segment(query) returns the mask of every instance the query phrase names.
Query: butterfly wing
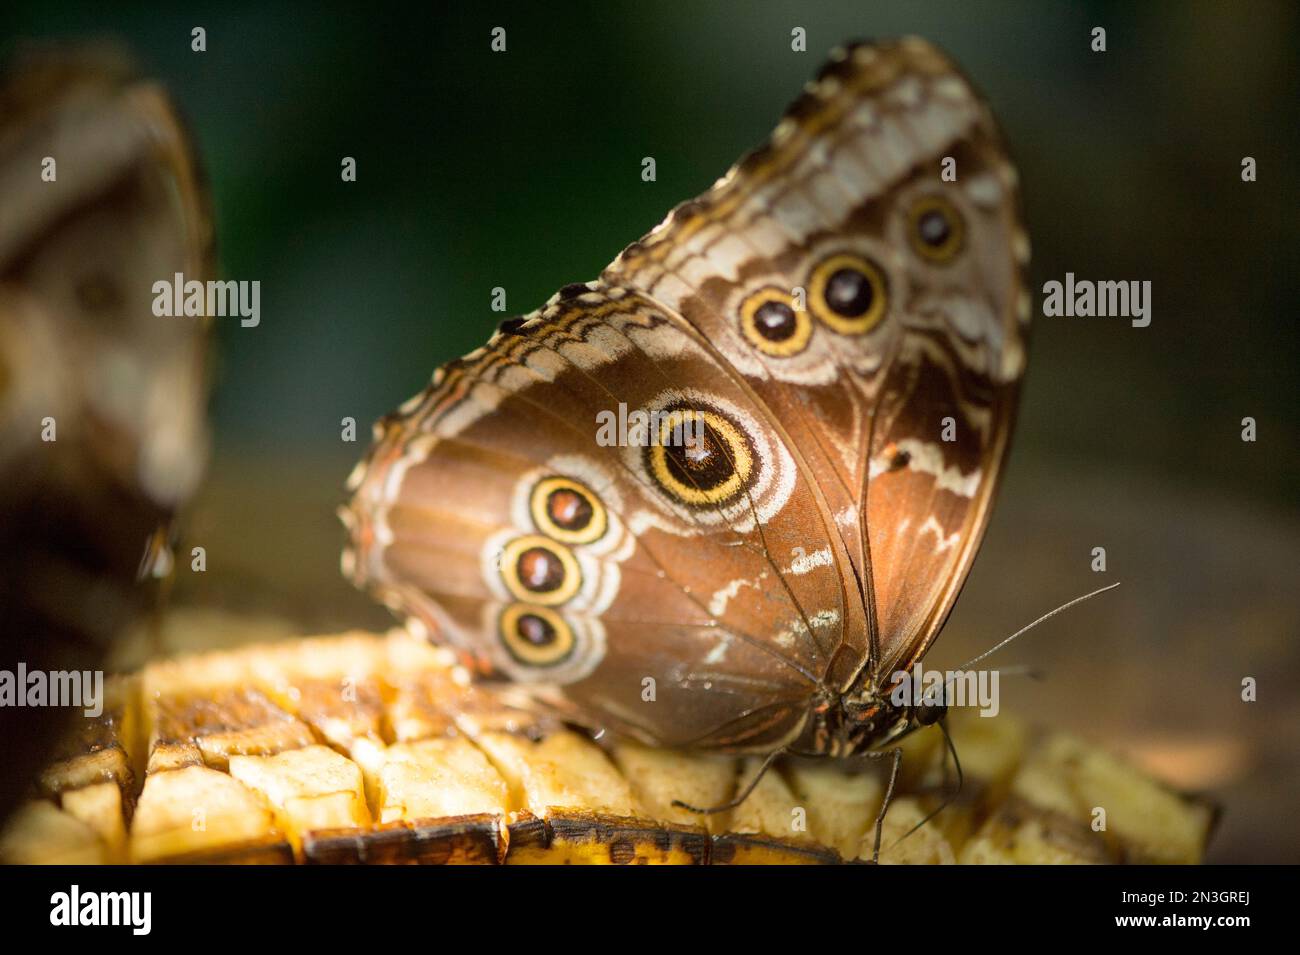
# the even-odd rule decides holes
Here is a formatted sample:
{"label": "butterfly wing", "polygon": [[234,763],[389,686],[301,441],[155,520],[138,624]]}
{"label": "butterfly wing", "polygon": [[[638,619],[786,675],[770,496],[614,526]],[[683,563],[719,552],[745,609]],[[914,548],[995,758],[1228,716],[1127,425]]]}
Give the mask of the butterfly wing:
{"label": "butterfly wing", "polygon": [[[440,371],[432,387],[378,426],[378,442],[356,477],[345,571],[464,654],[478,670],[513,678],[567,717],[661,744],[760,750],[789,744],[810,726],[810,709],[887,663],[921,653],[949,610],[978,543],[1003,453],[1023,357],[1022,270],[1028,250],[1016,216],[1015,182],[987,110],[948,61],[921,40],[843,50],[788,113],[771,139],[704,195],[675,209],[658,229],[623,252],[597,283],[567,287],[537,314],[507,323],[487,346]],[[705,445],[673,451],[599,436],[600,415],[684,413],[707,426]],[[942,179],[945,156],[958,162],[958,182]]]}
{"label": "butterfly wing", "polygon": [[[826,550],[831,516],[780,430],[730,369],[718,364],[696,331],[636,291],[595,283],[567,288],[539,313],[508,325],[483,348],[439,371],[431,388],[377,426],[377,443],[355,477],[356,494],[344,517],[353,532],[344,571],[439,639],[459,647],[472,667],[529,685],[536,697],[567,718],[660,744],[769,751],[797,735],[824,680],[842,627],[863,625],[860,602],[845,593],[837,556]],[[601,430],[608,414],[637,426],[643,412],[650,434],[620,434]],[[674,444],[674,428],[701,425],[699,446]],[[798,563],[797,554],[825,552],[827,557]]]}
{"label": "butterfly wing", "polygon": [[742,160],[707,193],[676,208],[659,228],[623,252],[604,277],[635,285],[698,329],[786,427],[826,497],[869,621],[869,641],[845,630],[841,655],[882,675],[919,657],[946,619],[979,545],[1004,455],[1025,354],[1028,299],[1023,286],[1029,246],[1019,219],[1015,177],[990,112],[950,61],[925,41],[913,38],[839,50],[787,113],[768,142]]}

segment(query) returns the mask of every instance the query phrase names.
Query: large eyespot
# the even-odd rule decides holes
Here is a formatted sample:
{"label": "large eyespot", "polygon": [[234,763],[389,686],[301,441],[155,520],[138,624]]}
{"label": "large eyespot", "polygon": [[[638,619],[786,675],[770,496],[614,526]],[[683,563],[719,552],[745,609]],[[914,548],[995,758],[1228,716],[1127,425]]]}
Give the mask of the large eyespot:
{"label": "large eyespot", "polygon": [[501,574],[508,589],[517,599],[554,607],[572,598],[579,590],[581,583],[581,572],[577,561],[568,548],[540,535],[529,535],[511,540],[503,549],[500,561]]}
{"label": "large eyespot", "polygon": [[607,512],[595,493],[579,482],[563,477],[551,477],[540,480],[530,494],[530,510],[535,526],[550,538],[572,545],[592,543],[603,536],[608,526]]}
{"label": "large eyespot", "polygon": [[926,196],[915,202],[908,214],[909,235],[912,246],[917,253],[929,261],[942,264],[951,261],[964,246],[964,223],[959,212],[950,202],[938,196]]}
{"label": "large eyespot", "polygon": [[678,406],[658,412],[657,440],[645,449],[648,470],[657,482],[674,499],[689,506],[700,507],[726,503],[735,499],[745,490],[754,471],[755,454],[749,440],[738,425],[716,410]]}
{"label": "large eyespot", "polygon": [[835,331],[848,335],[863,334],[872,330],[885,316],[888,304],[887,284],[883,273],[875,264],[864,258],[850,254],[836,254],[820,262],[813,270],[809,283],[809,307],[817,317]]}
{"label": "large eyespot", "polygon": [[535,667],[551,667],[562,663],[570,657],[575,647],[573,630],[561,615],[547,607],[527,604],[510,604],[502,610],[498,623],[499,635],[506,650],[514,660],[523,665]]}
{"label": "large eyespot", "polygon": [[796,310],[791,295],[775,287],[766,287],[755,292],[746,298],[740,306],[740,326],[745,338],[763,353],[777,357],[785,357],[799,353],[806,348],[812,333],[812,322],[807,312]]}

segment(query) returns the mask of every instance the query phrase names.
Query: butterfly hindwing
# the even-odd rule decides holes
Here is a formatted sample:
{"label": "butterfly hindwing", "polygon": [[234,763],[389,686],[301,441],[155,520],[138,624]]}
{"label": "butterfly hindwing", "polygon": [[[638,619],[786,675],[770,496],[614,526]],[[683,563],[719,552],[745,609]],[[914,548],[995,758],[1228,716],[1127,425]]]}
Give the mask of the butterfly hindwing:
{"label": "butterfly hindwing", "polygon": [[[353,528],[350,574],[439,637],[458,646],[483,671],[534,685],[536,694],[573,719],[662,743],[763,749],[796,732],[809,698],[823,681],[848,607],[826,524],[829,516],[777,429],[731,372],[719,366],[692,330],[634,291],[597,285],[563,298],[444,370],[426,393],[383,423],[347,517]],[[639,411],[664,423],[666,445],[646,444],[647,434],[610,441],[599,425],[606,412],[625,417]],[[704,467],[681,467],[688,449],[672,446],[672,412],[703,418]]]}

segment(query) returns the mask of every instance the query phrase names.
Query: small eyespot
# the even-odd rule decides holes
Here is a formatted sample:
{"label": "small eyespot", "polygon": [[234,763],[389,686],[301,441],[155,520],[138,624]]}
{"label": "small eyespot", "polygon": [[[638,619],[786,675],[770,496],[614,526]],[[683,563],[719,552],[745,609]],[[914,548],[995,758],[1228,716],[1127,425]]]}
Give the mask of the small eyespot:
{"label": "small eyespot", "polygon": [[549,667],[562,663],[572,654],[575,644],[573,630],[561,615],[548,607],[523,603],[509,605],[502,610],[498,623],[499,635],[506,650],[516,661],[526,666]]}
{"label": "small eyespot", "polygon": [[880,459],[884,461],[888,471],[897,471],[907,466],[911,460],[911,456],[909,452],[898,447],[895,443],[891,442],[880,452]]}
{"label": "small eyespot", "polygon": [[908,215],[910,240],[914,250],[926,260],[940,264],[951,262],[964,245],[964,222],[959,212],[950,202],[938,196],[927,196],[914,203]]}
{"label": "small eyespot", "polygon": [[599,540],[606,532],[608,525],[608,515],[597,495],[583,484],[565,477],[549,477],[538,482],[530,496],[530,509],[534,523],[539,531],[553,539],[569,545],[587,544]]}
{"label": "small eyespot", "polygon": [[801,352],[806,348],[812,333],[812,321],[806,311],[795,310],[792,295],[773,287],[766,287],[750,295],[740,306],[740,322],[742,332],[748,341],[762,352],[775,357],[787,357]]}
{"label": "small eyespot", "polygon": [[836,254],[822,261],[813,269],[809,284],[809,307],[818,318],[836,332],[848,335],[864,334],[876,327],[885,316],[888,305],[887,284],[882,270],[867,259],[851,254]]}
{"label": "small eyespot", "polygon": [[511,541],[504,547],[500,561],[500,571],[508,589],[517,599],[547,606],[559,605],[572,598],[579,590],[581,583],[581,572],[577,561],[567,548],[539,535],[528,535]]}
{"label": "small eyespot", "polygon": [[645,449],[649,471],[659,485],[674,499],[689,506],[701,507],[727,503],[737,498],[746,489],[754,470],[754,452],[742,429],[722,414],[712,409],[677,407],[662,413],[657,440]]}

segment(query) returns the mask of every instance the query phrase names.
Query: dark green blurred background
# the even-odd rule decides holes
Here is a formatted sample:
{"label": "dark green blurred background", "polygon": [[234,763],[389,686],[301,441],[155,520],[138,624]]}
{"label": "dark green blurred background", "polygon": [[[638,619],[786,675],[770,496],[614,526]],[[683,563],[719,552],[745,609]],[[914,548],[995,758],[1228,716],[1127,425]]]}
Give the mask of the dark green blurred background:
{"label": "dark green blurred background", "polygon": [[[1005,127],[1022,172],[1035,255],[1035,284],[1064,275],[1153,280],[1155,318],[1146,331],[1104,320],[1039,322],[1019,446],[1108,460],[1259,494],[1288,497],[1296,488],[1297,207],[1296,4],[1278,4],[804,3],[429,4],[423,11],[389,12],[384,5],[138,4],[6,3],[0,37],[117,36],[170,88],[193,123],[215,192],[220,254],[227,275],[263,281],[263,326],[253,331],[221,323],[221,375],[215,410],[221,449],[303,451],[351,458],[337,438],[342,415],[371,420],[418,388],[435,365],[480,343],[495,325],[488,290],[504,286],[512,312],[531,311],[563,283],[591,278],[627,243],[652,227],[673,203],[703,190],[744,150],[761,140],[830,48],[848,37],[920,33],[946,47],[985,91]],[[1246,413],[1259,418],[1262,440],[1245,461],[1221,441]],[[338,162],[346,154],[358,158],[359,182],[341,183]],[[808,29],[808,54],[790,52],[789,33],[796,24]],[[191,53],[188,32],[197,24],[208,31],[208,53]],[[488,51],[494,24],[508,30],[508,54]],[[1089,29],[1108,29],[1109,52],[1090,52]],[[1243,155],[1257,157],[1259,182],[1239,181]],[[656,156],[658,182],[641,183],[639,161]]]}
{"label": "dark green blurred background", "polygon": [[[1296,3],[743,3],[437,4],[407,11],[376,4],[73,4],[14,0],[0,14],[6,52],[26,40],[115,37],[173,92],[192,124],[214,188],[220,256],[227,277],[262,281],[260,328],[219,319],[214,464],[188,537],[209,547],[209,574],[180,581],[184,600],[206,606],[238,605],[290,618],[299,629],[332,629],[388,619],[338,578],[339,529],[331,513],[372,420],[423,386],[435,366],[482,343],[501,318],[488,308],[491,288],[505,287],[511,314],[532,310],[564,283],[589,279],[677,202],[701,191],[767,133],[831,47],[849,38],[919,33],[947,49],[989,97],[1020,166],[1034,255],[1035,303],[1049,278],[1135,279],[1153,282],[1153,323],[1140,330],[1119,319],[1038,319],[1012,464],[985,550],[938,652],[950,666],[1055,604],[1113,578],[1126,583],[1105,608],[1085,609],[1014,653],[1055,673],[1044,689],[1027,683],[1019,706],[1123,746],[1185,784],[1217,789],[1231,805],[1218,858],[1300,858],[1268,828],[1297,792],[1300,661],[1297,398],[1297,33]],[[1269,688],[1252,708],[1236,699],[1243,674]],[[1111,574],[1089,573],[1089,550],[1108,547]],[[359,444],[339,440],[344,415],[362,424]],[[341,157],[357,157],[358,182],[340,182]],[[508,53],[489,52],[493,26],[508,30]],[[190,52],[191,27],[207,28],[207,53]],[[792,27],[807,28],[808,53],[790,51]],[[1108,53],[1090,51],[1092,27],[1107,28]],[[1258,419],[1258,443],[1240,441],[1240,420]],[[1242,156],[1258,160],[1258,182],[1240,181]],[[641,182],[640,160],[656,157],[658,182]]]}

